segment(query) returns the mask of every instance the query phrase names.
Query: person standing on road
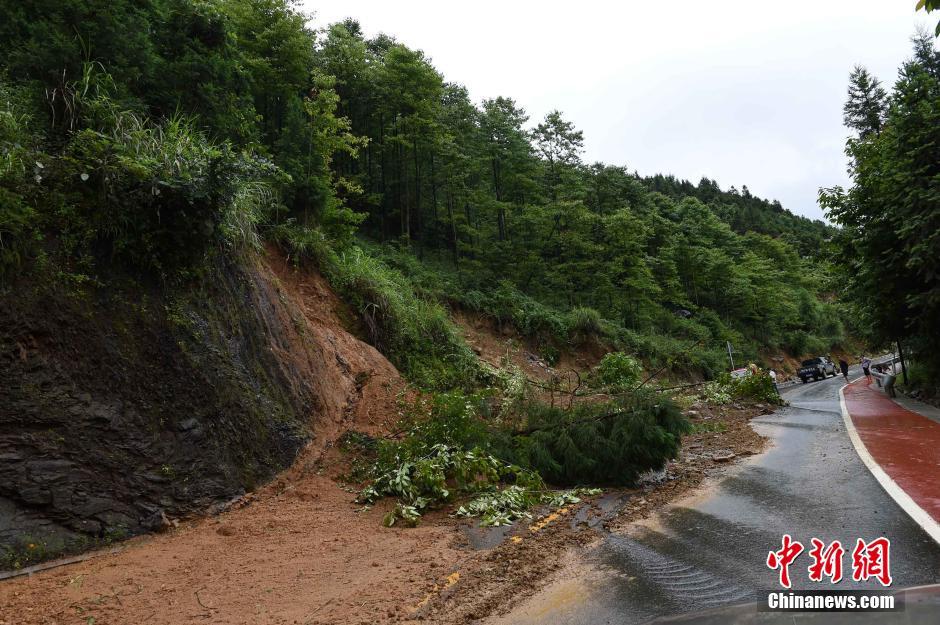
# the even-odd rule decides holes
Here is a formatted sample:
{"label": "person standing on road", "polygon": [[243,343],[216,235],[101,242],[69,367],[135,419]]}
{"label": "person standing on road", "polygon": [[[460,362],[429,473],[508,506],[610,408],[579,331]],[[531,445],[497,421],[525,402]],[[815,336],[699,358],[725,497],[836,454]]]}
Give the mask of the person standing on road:
{"label": "person standing on road", "polygon": [[848,371],[849,367],[848,362],[843,359],[839,359],[839,366],[843,376],[846,382],[848,382]]}
{"label": "person standing on road", "polygon": [[861,364],[863,372],[869,383],[873,382],[872,381],[871,370],[871,359],[863,355],[861,358]]}
{"label": "person standing on road", "polygon": [[772,381],[774,388],[778,395],[780,394],[779,388],[777,382],[777,372],[772,368],[770,368],[768,374]]}

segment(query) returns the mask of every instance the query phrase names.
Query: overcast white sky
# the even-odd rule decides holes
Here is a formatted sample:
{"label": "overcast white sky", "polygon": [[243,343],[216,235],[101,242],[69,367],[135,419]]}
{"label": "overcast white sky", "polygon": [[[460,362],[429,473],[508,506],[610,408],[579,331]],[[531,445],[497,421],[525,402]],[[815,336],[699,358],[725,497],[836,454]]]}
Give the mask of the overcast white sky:
{"label": "overcast white sky", "polygon": [[747,186],[754,194],[781,201],[789,210],[815,218],[823,217],[815,201],[818,187],[846,183],[842,113],[849,71],[859,62],[890,86],[910,50],[909,39],[918,24],[935,24],[937,18],[914,13],[915,0],[789,0],[774,3],[749,0],[693,1],[581,1],[476,0],[472,2],[363,0],[304,0],[304,9],[313,13],[317,28],[350,16],[358,19],[368,37],[384,31],[411,47],[424,50],[447,80],[466,85],[475,101],[502,95],[512,97],[536,120],[555,107],[585,133],[585,160],[625,165],[643,174],[668,173],[697,182],[702,175],[718,180],[722,188]]}

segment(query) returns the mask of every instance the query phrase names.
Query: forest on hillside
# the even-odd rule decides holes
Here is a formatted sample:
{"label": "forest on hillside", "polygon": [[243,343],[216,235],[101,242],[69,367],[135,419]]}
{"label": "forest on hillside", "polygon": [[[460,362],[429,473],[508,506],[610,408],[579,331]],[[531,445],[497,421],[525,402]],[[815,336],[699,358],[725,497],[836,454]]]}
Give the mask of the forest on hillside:
{"label": "forest on hillside", "polygon": [[434,333],[405,329],[435,323],[438,305],[474,310],[535,339],[547,359],[580,337],[593,334],[653,364],[670,361],[677,369],[712,376],[726,368],[725,341],[732,342],[743,358],[757,360],[782,350],[797,355],[827,351],[846,340],[848,319],[831,295],[831,228],[741,190],[704,179],[695,184],[669,176],[642,177],[622,165],[582,162],[584,136],[557,110],[535,121],[509,96],[474,103],[465,87],[442,76],[425,55],[384,34],[367,39],[354,19],[314,31],[308,18],[286,0],[151,0],[145,3],[118,0],[104,13],[90,0],[55,2],[28,1],[11,6],[0,30],[7,52],[2,64],[0,251],[4,279],[41,269],[74,282],[99,282],[110,266],[166,282],[185,281],[207,253],[241,254],[274,239],[315,259],[340,290],[361,308],[376,305],[375,289],[404,290],[431,304],[383,301],[373,336],[403,368],[426,372],[435,367],[407,363],[440,361],[439,348],[425,345]]}

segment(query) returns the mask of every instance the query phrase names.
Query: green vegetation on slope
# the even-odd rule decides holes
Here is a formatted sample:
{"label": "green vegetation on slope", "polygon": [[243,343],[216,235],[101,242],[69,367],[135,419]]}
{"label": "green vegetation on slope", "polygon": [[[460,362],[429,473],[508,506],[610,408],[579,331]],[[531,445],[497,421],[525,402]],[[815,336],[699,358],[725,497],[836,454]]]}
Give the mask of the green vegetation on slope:
{"label": "green vegetation on slope", "polygon": [[836,230],[820,221],[796,215],[786,209],[777,201],[768,201],[751,194],[746,185],[739,191],[733,187],[726,191],[721,190],[716,182],[703,177],[697,186],[691,182],[657,174],[642,180],[650,190],[660,192],[678,201],[685,197],[693,197],[710,206],[715,213],[739,234],[754,232],[782,239],[796,249],[801,256],[818,257],[827,240],[835,234]]}

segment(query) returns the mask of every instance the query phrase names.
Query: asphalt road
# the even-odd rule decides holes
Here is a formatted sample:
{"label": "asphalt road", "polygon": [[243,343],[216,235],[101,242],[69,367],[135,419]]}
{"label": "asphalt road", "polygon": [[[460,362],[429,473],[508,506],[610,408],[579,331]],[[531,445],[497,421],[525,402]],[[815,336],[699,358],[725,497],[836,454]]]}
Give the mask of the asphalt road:
{"label": "asphalt road", "polygon": [[754,427],[774,443],[766,452],[749,459],[723,477],[714,489],[660,515],[658,521],[628,536],[609,535],[561,578],[498,622],[519,625],[533,623],[641,623],[655,617],[702,611],[719,606],[760,600],[777,587],[777,573],[765,566],[768,551],[780,549],[782,534],[788,533],[808,547],[813,536],[828,543],[837,538],[848,551],[843,563],[847,579],[836,587],[809,582],[806,569],[810,560],[806,551],[790,569],[794,589],[863,589],[880,587],[877,582],[861,583],[851,581],[851,550],[859,537],[869,540],[883,535],[891,539],[891,570],[894,589],[940,582],[940,548],[887,495],[859,459],[848,438],[840,412],[838,391],[845,381],[840,377],[790,387],[782,393],[791,406],[753,420]]}

